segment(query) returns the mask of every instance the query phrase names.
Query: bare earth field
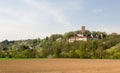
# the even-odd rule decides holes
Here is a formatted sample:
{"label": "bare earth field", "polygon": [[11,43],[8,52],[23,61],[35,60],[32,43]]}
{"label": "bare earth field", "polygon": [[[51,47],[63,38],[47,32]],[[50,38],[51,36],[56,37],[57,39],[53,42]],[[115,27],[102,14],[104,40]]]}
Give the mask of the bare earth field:
{"label": "bare earth field", "polygon": [[118,60],[97,60],[81,59],[42,59],[40,60],[4,60],[0,61],[0,73],[120,73],[120,61]]}

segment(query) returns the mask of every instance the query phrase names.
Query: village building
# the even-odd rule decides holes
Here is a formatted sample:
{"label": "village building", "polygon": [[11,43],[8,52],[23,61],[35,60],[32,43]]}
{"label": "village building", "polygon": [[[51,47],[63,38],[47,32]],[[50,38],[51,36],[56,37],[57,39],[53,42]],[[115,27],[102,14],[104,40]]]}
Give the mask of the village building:
{"label": "village building", "polygon": [[85,26],[82,26],[82,31],[81,29],[82,33],[83,34],[77,34],[77,36],[71,37],[67,40],[70,42],[79,41],[87,41],[87,36],[82,35],[85,33]]}
{"label": "village building", "polygon": [[87,41],[92,39],[96,40],[101,39],[105,38],[104,37],[102,33],[99,35],[98,34],[94,35],[93,36],[92,32],[90,36],[85,36],[85,30],[86,32],[85,26],[82,26],[81,29],[82,34],[78,34],[75,36],[69,38],[68,41],[68,42],[81,41]]}
{"label": "village building", "polygon": [[69,38],[68,40],[69,42],[80,41],[87,41],[87,37],[79,34],[77,36]]}

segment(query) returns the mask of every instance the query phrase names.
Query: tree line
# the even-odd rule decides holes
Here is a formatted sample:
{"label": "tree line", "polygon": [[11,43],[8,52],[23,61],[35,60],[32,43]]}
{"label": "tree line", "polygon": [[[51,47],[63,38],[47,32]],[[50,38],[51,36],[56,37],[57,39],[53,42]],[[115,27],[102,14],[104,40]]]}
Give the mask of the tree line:
{"label": "tree line", "polygon": [[[69,42],[68,41],[69,38],[77,35],[78,34],[82,34],[82,32],[78,30],[79,31],[74,31],[63,34],[65,35],[59,34],[54,34],[49,37],[47,37],[43,39],[37,38],[39,39],[31,39],[25,40],[11,41],[5,40],[0,43],[0,58],[77,58],[98,59],[119,59],[120,57],[120,35],[116,34],[108,34],[104,32],[100,32],[96,31],[92,32],[88,30],[87,29],[84,35],[90,38],[91,36],[91,34],[95,37],[97,34],[99,39],[96,39],[92,38],[87,41],[75,41],[71,43]],[[100,35],[103,34],[103,38],[101,39]]]}

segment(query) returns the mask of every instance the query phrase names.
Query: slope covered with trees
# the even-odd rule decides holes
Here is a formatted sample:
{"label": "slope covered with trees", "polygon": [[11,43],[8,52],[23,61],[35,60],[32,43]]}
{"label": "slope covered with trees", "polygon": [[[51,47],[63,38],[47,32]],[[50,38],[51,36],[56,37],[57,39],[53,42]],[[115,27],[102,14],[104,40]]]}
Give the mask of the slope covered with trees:
{"label": "slope covered with trees", "polygon": [[[5,40],[0,43],[0,58],[91,58],[89,59],[97,58],[102,59],[107,58],[111,59],[111,58],[115,59],[119,59],[120,57],[120,35],[115,34],[111,34],[109,35],[104,32],[96,32],[97,31],[92,32],[87,30],[84,34],[85,36],[90,37],[91,37],[91,33],[93,36],[98,35],[99,39],[94,39],[92,38],[87,41],[75,41],[71,43],[69,42],[68,41],[69,38],[78,35],[76,34],[81,34],[81,31],[77,30],[79,31],[74,31],[63,34],[65,35],[59,34],[54,34],[49,37],[47,37],[44,39],[31,39],[25,40],[11,41]],[[102,33],[104,38],[102,40],[100,36],[101,34]]]}

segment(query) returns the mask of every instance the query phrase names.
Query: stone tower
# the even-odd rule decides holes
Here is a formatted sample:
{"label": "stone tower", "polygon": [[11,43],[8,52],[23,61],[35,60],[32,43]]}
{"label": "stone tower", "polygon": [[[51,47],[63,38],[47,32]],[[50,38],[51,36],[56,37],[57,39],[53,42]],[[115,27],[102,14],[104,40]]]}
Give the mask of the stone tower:
{"label": "stone tower", "polygon": [[81,30],[84,35],[85,32],[85,26],[82,26],[82,30]]}

